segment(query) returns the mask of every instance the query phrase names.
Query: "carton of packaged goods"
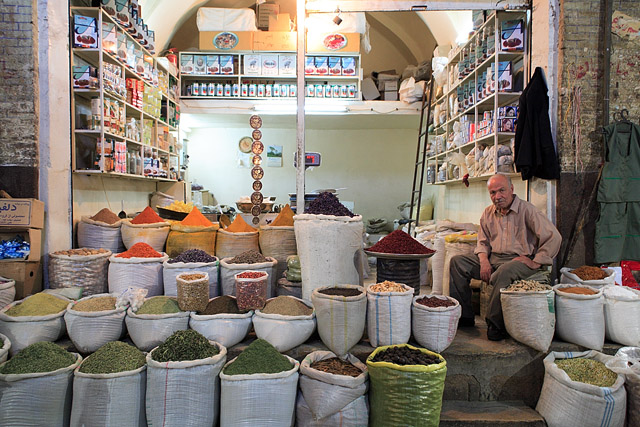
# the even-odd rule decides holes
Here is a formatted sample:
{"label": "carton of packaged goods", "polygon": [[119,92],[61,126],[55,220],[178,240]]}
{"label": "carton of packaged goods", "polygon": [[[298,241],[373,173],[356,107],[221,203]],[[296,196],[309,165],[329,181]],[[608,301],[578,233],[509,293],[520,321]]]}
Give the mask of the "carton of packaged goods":
{"label": "carton of packaged goods", "polygon": [[332,75],[336,75],[338,76],[342,74],[342,70],[341,59],[340,57],[329,57],[329,74]]}
{"label": "carton of packaged goods", "polygon": [[74,15],[74,31],[73,46],[83,48],[98,48],[98,38],[97,21],[95,18],[78,15]]}
{"label": "carton of packaged goods", "polygon": [[190,54],[182,54],[181,57],[180,72],[183,74],[193,74],[194,72],[194,55]]}
{"label": "carton of packaged goods", "polygon": [[356,74],[356,58],[354,57],[342,57],[341,59],[342,75],[353,76],[357,75]]}
{"label": "carton of packaged goods", "polygon": [[524,50],[524,45],[523,20],[510,20],[502,22],[501,29],[501,47],[502,51],[520,51]]}
{"label": "carton of packaged goods", "polygon": [[206,60],[206,56],[204,55],[194,55],[194,73],[197,74],[203,74],[201,75],[207,74]]}
{"label": "carton of packaged goods", "polygon": [[316,74],[321,75],[328,75],[329,73],[328,57],[326,56],[317,56],[314,60],[315,62]]}
{"label": "carton of packaged goods", "polygon": [[296,76],[296,55],[284,55],[280,54],[278,57],[278,74],[281,76]]}
{"label": "carton of packaged goods", "polygon": [[230,75],[234,73],[234,65],[233,56],[231,55],[220,55],[220,67],[221,73],[219,74]]}
{"label": "carton of packaged goods", "polygon": [[102,48],[106,51],[114,55],[118,54],[117,53],[117,45],[118,41],[117,38],[116,27],[114,23],[106,22],[102,22]]}
{"label": "carton of packaged goods", "polygon": [[278,69],[279,59],[277,54],[270,54],[266,55],[264,54],[260,56],[261,58],[261,75],[266,76],[274,76],[278,75]]}
{"label": "carton of packaged goods", "polygon": [[210,75],[220,74],[220,59],[218,55],[207,55],[206,60],[206,73]]}
{"label": "carton of packaged goods", "polygon": [[314,57],[306,56],[305,59],[305,75],[315,75],[317,74],[315,62],[315,58]]}

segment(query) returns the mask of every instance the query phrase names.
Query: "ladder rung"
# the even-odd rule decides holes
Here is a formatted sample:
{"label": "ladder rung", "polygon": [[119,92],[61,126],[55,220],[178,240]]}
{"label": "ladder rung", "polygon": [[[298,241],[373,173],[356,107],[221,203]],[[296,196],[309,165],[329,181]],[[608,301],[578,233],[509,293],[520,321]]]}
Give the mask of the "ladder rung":
{"label": "ladder rung", "polygon": [[422,160],[417,162],[416,161],[416,166],[420,165],[424,162]]}

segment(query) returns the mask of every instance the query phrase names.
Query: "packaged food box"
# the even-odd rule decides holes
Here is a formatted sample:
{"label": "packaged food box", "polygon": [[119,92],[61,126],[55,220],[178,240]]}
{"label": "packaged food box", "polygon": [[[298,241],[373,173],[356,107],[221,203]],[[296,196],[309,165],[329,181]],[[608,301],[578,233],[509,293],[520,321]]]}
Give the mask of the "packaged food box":
{"label": "packaged food box", "polygon": [[509,106],[499,107],[498,112],[498,118],[517,118],[518,107],[513,105]]}
{"label": "packaged food box", "polygon": [[80,66],[73,66],[73,88],[96,88],[100,85],[97,77],[97,69],[94,67],[86,65]]}
{"label": "packaged food box", "polygon": [[328,75],[329,71],[328,58],[327,56],[316,56],[314,59],[316,71],[317,76],[318,75]]}
{"label": "packaged food box", "polygon": [[355,76],[356,74],[356,58],[354,57],[342,57],[341,59],[342,75]]}
{"label": "packaged food box", "polygon": [[219,74],[220,72],[220,59],[218,55],[207,55],[206,58],[206,72],[208,75],[212,75]]}
{"label": "packaged food box", "polygon": [[134,50],[135,60],[135,67],[134,69],[138,75],[143,76],[144,74],[144,55],[142,49],[136,46]]}
{"label": "packaged food box", "polygon": [[261,61],[261,75],[266,76],[278,76],[279,59],[277,54],[264,54],[260,55]]}
{"label": "packaged food box", "polygon": [[194,55],[194,73],[197,74],[207,74],[206,63],[206,59],[207,61],[206,55]]}
{"label": "packaged food box", "polygon": [[131,22],[129,10],[129,0],[115,0],[115,18],[120,24],[126,28],[130,26]]}
{"label": "packaged food box", "polygon": [[280,76],[296,76],[296,55],[282,55],[282,54],[278,56],[278,71]]}
{"label": "packaged food box", "polygon": [[101,0],[101,6],[106,13],[110,16],[114,17],[116,13],[116,0]]}
{"label": "packaged food box", "polygon": [[329,74],[332,75],[341,75],[342,73],[341,57],[329,57]]}
{"label": "packaged food box", "polygon": [[126,61],[125,65],[132,70],[135,69],[136,62],[135,53],[135,46],[136,46],[134,41],[128,38],[127,37],[126,44]]}
{"label": "packaged food box", "polygon": [[97,21],[95,18],[79,15],[74,15],[74,31],[73,46],[83,48],[98,48],[98,38]]}
{"label": "packaged food box", "polygon": [[220,70],[221,70],[220,74],[224,74],[226,75],[233,74],[234,72],[234,65],[233,56],[231,55],[220,55]]}
{"label": "packaged food box", "polygon": [[523,21],[519,19],[517,20],[513,20],[503,21],[501,25],[501,47],[502,51],[524,51],[524,42]]}
{"label": "packaged food box", "polygon": [[103,50],[114,55],[118,54],[117,53],[117,42],[118,44],[117,36],[116,27],[114,23],[106,22],[103,21],[102,26],[102,46]]}
{"label": "packaged food box", "polygon": [[183,74],[193,74],[194,72],[194,55],[190,54],[182,54],[181,57],[180,72]]}
{"label": "packaged food box", "polygon": [[126,64],[127,60],[127,41],[128,39],[126,34],[118,31],[117,36],[117,52],[118,58],[121,62]]}
{"label": "packaged food box", "polygon": [[512,70],[510,61],[502,61],[498,63],[498,68],[496,80],[497,82],[497,88],[499,92],[508,91],[512,91]]}
{"label": "packaged food box", "polygon": [[498,132],[515,132],[516,126],[516,119],[514,118],[504,118],[502,119],[498,119]]}
{"label": "packaged food box", "polygon": [[305,75],[314,75],[318,74],[316,72],[315,59],[314,57],[306,56],[305,59]]}
{"label": "packaged food box", "polygon": [[260,75],[261,71],[261,64],[260,55],[244,55],[244,75]]}

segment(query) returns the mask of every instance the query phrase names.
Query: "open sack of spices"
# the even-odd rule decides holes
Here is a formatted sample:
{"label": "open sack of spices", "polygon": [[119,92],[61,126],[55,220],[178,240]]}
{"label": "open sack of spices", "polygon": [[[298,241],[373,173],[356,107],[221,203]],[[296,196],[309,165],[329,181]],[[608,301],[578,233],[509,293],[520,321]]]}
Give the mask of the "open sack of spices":
{"label": "open sack of spices", "polygon": [[359,361],[354,355],[348,354],[340,358],[330,351],[314,351],[306,356],[300,365],[299,392],[296,405],[296,414],[297,426],[302,427],[320,425],[340,425],[346,427],[367,426],[369,412],[366,392],[368,388],[368,374],[366,365]]}
{"label": "open sack of spices", "polygon": [[560,283],[567,284],[578,284],[596,287],[601,287],[607,285],[615,285],[615,272],[613,269],[609,268],[604,269],[599,267],[585,265],[574,269],[575,268],[564,267],[560,269],[561,274],[562,274]]}
{"label": "open sack of spices", "polygon": [[48,266],[49,276],[49,287],[53,289],[72,287],[79,287],[83,289],[82,295],[85,296],[103,293],[107,291],[108,287],[108,273],[109,259],[113,253],[109,250],[103,249],[80,248],[53,252],[49,254],[49,262]]}
{"label": "open sack of spices", "polygon": [[219,295],[218,286],[218,261],[217,257],[209,255],[210,254],[200,249],[189,249],[176,256],[163,262],[163,278],[164,294],[168,296],[177,296],[177,276],[183,273],[188,273],[196,271],[204,272],[208,274],[209,286],[209,298]]}
{"label": "open sack of spices", "polygon": [[190,328],[200,333],[208,339],[219,343],[225,347],[229,348],[244,340],[251,328],[252,324],[252,317],[254,313],[252,310],[246,312],[239,310],[235,297],[227,295],[223,295],[210,300],[204,310],[197,312],[191,312],[189,323]]}
{"label": "open sack of spices", "polygon": [[148,291],[148,296],[163,295],[163,262],[169,259],[167,255],[157,251],[145,243],[141,242],[133,245],[128,251],[113,255],[108,259],[110,260],[108,277],[109,289],[109,293],[121,293],[129,287],[145,289]]}
{"label": "open sack of spices", "polygon": [[73,400],[70,426],[92,426],[105,425],[120,426],[133,425],[142,426],[146,425],[145,400],[147,378],[146,373],[146,361],[145,354],[131,345],[118,341],[114,341],[103,345],[88,357],[74,370],[73,391]]}
{"label": "open sack of spices", "polygon": [[316,324],[315,313],[312,305],[292,296],[280,296],[268,300],[263,308],[256,310],[252,319],[255,332],[257,337],[266,340],[280,352],[285,352],[305,342],[314,333]]}
{"label": "open sack of spices", "polygon": [[499,291],[506,330],[512,338],[539,351],[547,352],[554,336],[556,322],[555,309],[555,295],[551,286],[533,280],[520,280]]}
{"label": "open sack of spices", "polygon": [[267,283],[267,298],[274,296],[277,277],[275,276],[277,269],[277,259],[266,257],[258,251],[252,249],[241,253],[233,257],[224,258],[220,260],[220,282],[223,295],[236,295],[235,290],[235,275],[245,270],[258,271],[263,271],[269,275],[269,279]]}
{"label": "open sack of spices", "polygon": [[586,285],[559,284],[553,287],[555,294],[556,326],[556,332],[559,338],[567,342],[573,343],[591,349],[602,350],[605,338],[604,297],[601,289],[597,289]]}
{"label": "open sack of spices", "polygon": [[351,285],[339,285],[316,288],[311,295],[311,299],[315,311],[319,335],[323,343],[333,352],[339,356],[346,355],[352,347],[360,341],[364,333],[366,319],[367,301],[365,289],[361,286]]}
{"label": "open sack of spices", "polygon": [[606,367],[618,374],[625,376],[625,388],[627,395],[627,405],[626,426],[636,426],[640,425],[640,347],[622,347],[616,353],[615,358],[609,359],[606,363]]}
{"label": "open sack of spices", "polygon": [[608,340],[629,346],[640,347],[640,291],[625,286],[607,285],[602,290],[604,297],[605,336]]}
{"label": "open sack of spices", "polygon": [[446,362],[442,356],[428,350],[405,344],[394,346],[385,346],[377,348],[371,353],[366,362],[369,374],[370,387],[369,392],[370,414],[370,425],[383,426],[400,426],[417,425],[417,419],[420,426],[431,426],[435,427],[439,425],[445,379],[447,370]]}
{"label": "open sack of spices", "polygon": [[123,220],[108,208],[104,208],[91,217],[83,216],[77,226],[77,234],[78,246],[82,248],[100,249],[101,248],[117,253],[124,251],[125,247],[122,240],[121,227]]}
{"label": "open sack of spices", "polygon": [[37,342],[26,347],[8,361],[0,365],[0,395],[2,403],[0,407],[0,424],[4,425],[41,426],[64,426],[69,424],[72,400],[73,371],[83,359],[79,354],[66,351],[62,347],[50,342]]}
{"label": "open sack of spices", "polygon": [[151,298],[146,299],[143,305],[135,312],[132,307],[127,310],[127,314],[125,321],[129,335],[131,339],[138,349],[144,351],[148,351],[164,342],[170,336],[176,331],[188,329],[189,319],[190,312],[186,311],[181,311],[175,298],[164,296],[156,296]]}
{"label": "open sack of spices", "polygon": [[535,409],[545,418],[548,427],[580,426],[584,427],[617,426],[624,426],[626,403],[626,392],[624,386],[624,377],[612,371],[606,367],[606,363],[614,357],[594,351],[585,352],[552,352],[544,358],[545,375],[540,397]]}
{"label": "open sack of spices", "polygon": [[448,296],[431,295],[427,296],[414,296],[411,308],[412,317],[411,326],[413,335],[416,341],[422,346],[432,351],[439,353],[445,350],[451,343],[455,337],[459,320],[461,315],[461,308],[457,300]]}
{"label": "open sack of spices", "polygon": [[116,307],[116,297],[109,294],[99,294],[83,298],[75,302],[69,303],[64,318],[68,335],[78,351],[84,354],[93,352],[107,343],[121,338],[124,333],[126,309],[122,307]]}
{"label": "open sack of spices", "polygon": [[175,257],[184,252],[191,249],[198,249],[203,251],[210,255],[215,255],[216,235],[219,225],[211,222],[203,215],[197,207],[195,207],[181,222],[172,222],[166,243],[166,253],[171,257]]}
{"label": "open sack of spices", "polygon": [[407,344],[411,335],[411,306],[413,298],[414,289],[404,284],[388,281],[384,281],[367,287],[367,325],[368,337],[372,347],[397,344]]}
{"label": "open sack of spices", "polygon": [[160,345],[147,354],[147,376],[146,409],[148,425],[155,426],[183,425],[188,426],[211,426],[216,425],[219,409],[219,374],[227,358],[227,349],[218,343],[208,340],[196,331],[187,330],[176,332]]}
{"label": "open sack of spices", "polygon": [[353,214],[350,210],[340,203],[336,196],[328,192],[323,192],[314,200],[310,204],[303,214],[298,213],[295,217],[294,228],[297,245],[297,252],[300,259],[302,278],[302,298],[309,301],[314,288],[336,284],[348,283],[362,285],[362,264],[360,260],[362,253],[364,226],[362,216]]}
{"label": "open sack of spices", "polygon": [[259,251],[259,231],[245,222],[241,215],[237,214],[232,224],[225,229],[221,229],[217,232],[216,241],[216,256],[220,259],[236,256],[250,250]]}
{"label": "open sack of spices", "polygon": [[276,218],[268,225],[261,225],[259,231],[259,244],[261,253],[266,257],[274,258],[277,262],[277,266],[274,277],[280,278],[287,267],[286,261],[288,257],[297,254],[297,250],[294,227],[293,212],[287,203]]}
{"label": "open sack of spices", "polygon": [[220,426],[289,426],[293,424],[298,378],[299,362],[292,358],[281,354],[269,343],[261,339],[256,339],[237,357],[226,364],[220,374],[221,386],[220,409]]}
{"label": "open sack of spices", "polygon": [[42,341],[55,341],[62,337],[66,331],[64,317],[65,312],[70,300],[63,297],[45,293],[37,293],[22,300],[14,302],[0,311],[0,332],[9,338],[12,344],[10,351],[12,356],[31,344]]}
{"label": "open sack of spices", "polygon": [[126,248],[129,249],[137,243],[142,242],[147,244],[160,253],[164,250],[166,241],[170,230],[170,224],[163,219],[148,206],[145,209],[130,221],[123,221],[121,227],[122,239]]}
{"label": "open sack of spices", "polygon": [[5,362],[8,358],[9,355],[9,351],[11,347],[11,343],[10,339],[6,336],[2,334],[0,334],[0,363],[1,363]]}

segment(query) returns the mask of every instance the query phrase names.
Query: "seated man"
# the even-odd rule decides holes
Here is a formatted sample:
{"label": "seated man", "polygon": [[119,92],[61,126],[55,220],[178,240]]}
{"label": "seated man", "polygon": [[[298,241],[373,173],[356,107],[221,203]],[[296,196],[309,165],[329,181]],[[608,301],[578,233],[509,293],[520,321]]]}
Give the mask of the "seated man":
{"label": "seated man", "polygon": [[500,289],[507,287],[514,281],[529,277],[544,265],[550,265],[561,247],[561,236],[553,224],[530,203],[522,200],[513,193],[513,186],[509,177],[505,175],[497,174],[488,179],[487,187],[493,204],[485,209],[481,217],[477,246],[473,255],[457,255],[452,258],[450,264],[450,295],[461,303],[462,315],[459,326],[474,326],[474,315],[471,303],[471,290],[469,284],[471,278],[480,279],[493,285],[486,314],[488,329],[488,339],[496,341],[504,339],[507,335],[505,329],[500,300]]}

